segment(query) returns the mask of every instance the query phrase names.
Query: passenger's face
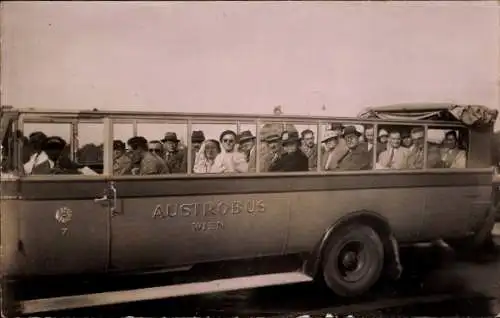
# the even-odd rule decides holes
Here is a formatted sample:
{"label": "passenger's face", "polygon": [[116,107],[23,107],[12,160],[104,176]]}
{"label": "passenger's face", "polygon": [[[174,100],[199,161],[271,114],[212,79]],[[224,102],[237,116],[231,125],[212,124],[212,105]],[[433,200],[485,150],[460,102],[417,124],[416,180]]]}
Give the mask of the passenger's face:
{"label": "passenger's face", "polygon": [[164,143],[166,151],[171,152],[175,152],[177,149],[177,143],[173,141],[167,141]]}
{"label": "passenger's face", "polygon": [[443,146],[444,144],[444,147],[451,149],[455,148],[457,144],[457,141],[453,135],[448,135],[444,141]]}
{"label": "passenger's face", "polygon": [[158,143],[150,143],[149,146],[149,152],[151,152],[161,156],[162,154],[163,148],[162,150],[162,145]]}
{"label": "passenger's face", "polygon": [[270,141],[272,142],[268,142],[268,145],[271,152],[275,153],[279,151],[281,147],[281,143],[280,145],[279,141]]}
{"label": "passenger's face", "polygon": [[235,141],[235,136],[232,135],[232,134],[228,134],[224,136],[223,137],[221,141],[222,145],[226,151],[230,152],[234,150],[236,139]]}
{"label": "passenger's face", "polygon": [[327,150],[331,150],[335,148],[338,144],[339,140],[339,137],[335,137],[326,141],[325,144]]}
{"label": "passenger's face", "polygon": [[306,134],[303,139],[304,143],[307,147],[312,148],[314,145],[314,134],[310,133]]}
{"label": "passenger's face", "polygon": [[248,140],[246,141],[241,143],[240,146],[241,151],[245,152],[249,152],[252,148],[254,145],[254,141],[252,140]]}
{"label": "passenger's face", "polygon": [[346,142],[346,144],[349,149],[353,149],[356,148],[359,143],[359,138],[358,136],[354,134],[349,134],[351,135],[346,135],[344,138]]}
{"label": "passenger's face", "polygon": [[298,144],[296,143],[288,143],[284,145],[284,150],[288,153],[292,153],[296,151],[297,151],[298,147]]}
{"label": "passenger's face", "polygon": [[391,133],[390,136],[390,143],[391,147],[395,148],[399,148],[401,144],[401,138],[400,133]]}
{"label": "passenger's face", "polygon": [[367,142],[373,144],[374,138],[374,131],[371,127],[371,129],[367,129],[365,132],[365,137]]}
{"label": "passenger's face", "polygon": [[411,147],[412,143],[413,143],[411,137],[406,137],[402,139],[402,143],[404,147]]}
{"label": "passenger's face", "polygon": [[201,142],[192,142],[192,148],[195,153],[198,152],[201,146]]}
{"label": "passenger's face", "polygon": [[424,144],[424,137],[422,135],[418,134],[412,134],[412,141],[415,146],[419,148],[423,148]]}
{"label": "passenger's face", "polygon": [[214,160],[219,153],[217,146],[212,142],[208,142],[205,146],[205,154],[206,158],[210,160]]}
{"label": "passenger's face", "polygon": [[388,141],[388,136],[384,135],[380,137],[380,141],[382,144],[386,144]]}
{"label": "passenger's face", "polygon": [[121,156],[124,152],[125,151],[120,149],[117,149],[113,150],[113,158],[115,159]]}

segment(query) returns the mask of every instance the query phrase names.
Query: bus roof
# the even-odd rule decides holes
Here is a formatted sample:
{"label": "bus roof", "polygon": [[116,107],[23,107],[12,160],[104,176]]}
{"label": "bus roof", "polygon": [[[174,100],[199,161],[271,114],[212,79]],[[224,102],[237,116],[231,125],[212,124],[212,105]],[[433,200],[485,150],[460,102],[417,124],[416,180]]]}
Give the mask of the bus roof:
{"label": "bus roof", "polygon": [[493,126],[498,116],[498,110],[489,108],[481,105],[462,105],[450,103],[403,103],[397,104],[371,107],[365,108],[357,117],[368,119],[393,120],[433,120],[454,122],[458,122],[467,126],[474,127]]}
{"label": "bus roof", "polygon": [[172,117],[178,119],[186,119],[186,117],[198,117],[201,119],[231,119],[240,120],[260,118],[266,120],[280,120],[280,118],[286,118],[290,120],[300,121],[304,119],[326,121],[353,121],[363,119],[367,121],[378,120],[399,122],[404,121],[431,121],[443,123],[465,125],[470,126],[472,125],[453,116],[442,116],[442,114],[453,112],[459,112],[464,109],[473,114],[469,109],[471,107],[475,110],[479,109],[480,113],[485,115],[483,121],[489,123],[494,123],[498,114],[497,110],[488,109],[484,106],[458,105],[450,103],[403,103],[390,105],[373,107],[369,107],[365,109],[356,117],[319,116],[294,114],[250,114],[186,113],[154,111],[130,111],[132,110],[120,111],[91,109],[83,110],[28,108],[15,108],[11,106],[2,106],[1,109],[4,113],[16,112],[14,113],[24,113],[52,117],[63,117],[94,118],[106,116],[113,116],[140,119],[143,117]]}

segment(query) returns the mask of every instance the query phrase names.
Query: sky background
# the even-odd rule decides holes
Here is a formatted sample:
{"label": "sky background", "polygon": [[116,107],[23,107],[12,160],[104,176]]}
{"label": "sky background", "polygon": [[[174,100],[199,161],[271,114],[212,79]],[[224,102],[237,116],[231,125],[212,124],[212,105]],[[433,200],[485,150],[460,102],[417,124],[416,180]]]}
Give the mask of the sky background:
{"label": "sky background", "polygon": [[[404,102],[439,101],[482,104],[498,109],[500,102],[500,9],[495,1],[485,2],[374,2],[252,2],[248,3],[228,2],[127,2],[87,2],[75,3],[53,2],[4,2],[1,13],[2,59],[1,86],[2,104],[23,107],[77,109],[102,109],[198,112],[271,113],[274,106],[281,104],[285,113],[342,116],[355,116],[365,106]],[[89,140],[103,140],[93,126],[82,133]],[[147,130],[145,134],[161,136],[165,131]]]}

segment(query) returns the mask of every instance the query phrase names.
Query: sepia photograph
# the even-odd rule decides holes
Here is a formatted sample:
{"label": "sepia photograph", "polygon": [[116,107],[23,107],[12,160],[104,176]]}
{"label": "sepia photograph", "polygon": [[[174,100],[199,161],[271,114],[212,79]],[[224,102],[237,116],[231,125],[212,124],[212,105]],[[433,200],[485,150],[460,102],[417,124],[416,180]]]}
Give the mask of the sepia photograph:
{"label": "sepia photograph", "polygon": [[6,1],[0,5],[0,299],[2,317],[412,317],[500,317],[500,81],[500,3],[496,1],[331,1]]}

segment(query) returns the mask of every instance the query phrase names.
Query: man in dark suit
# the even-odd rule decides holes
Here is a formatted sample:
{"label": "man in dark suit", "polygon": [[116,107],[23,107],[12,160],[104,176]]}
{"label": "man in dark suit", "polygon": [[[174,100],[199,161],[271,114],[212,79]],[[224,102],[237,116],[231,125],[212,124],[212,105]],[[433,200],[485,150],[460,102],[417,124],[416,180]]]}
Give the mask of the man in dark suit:
{"label": "man in dark suit", "polygon": [[278,160],[271,164],[269,171],[279,171],[283,172],[302,171],[309,171],[308,161],[308,157],[299,149],[300,144],[300,140],[299,136],[297,132],[289,132],[291,133],[285,131],[282,135],[282,143],[285,153],[280,156]]}
{"label": "man in dark suit", "polygon": [[370,169],[372,162],[372,157],[366,146],[360,146],[360,139],[361,133],[353,126],[347,126],[343,132],[344,137],[348,151],[342,158],[339,162],[338,167],[339,170],[365,170]]}

